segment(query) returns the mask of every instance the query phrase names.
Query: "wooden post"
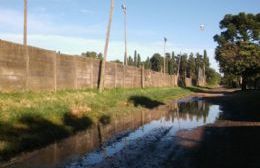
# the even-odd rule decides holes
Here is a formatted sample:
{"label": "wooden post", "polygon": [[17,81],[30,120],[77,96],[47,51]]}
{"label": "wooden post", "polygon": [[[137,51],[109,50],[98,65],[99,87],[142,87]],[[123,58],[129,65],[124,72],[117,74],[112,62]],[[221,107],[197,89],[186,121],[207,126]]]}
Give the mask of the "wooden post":
{"label": "wooden post", "polygon": [[54,76],[53,74],[54,78],[54,90],[56,93],[57,89],[57,54],[56,52],[53,58],[53,68]]}
{"label": "wooden post", "polygon": [[94,71],[93,60],[88,60],[86,61],[90,61],[90,81],[91,83],[90,84],[91,88],[94,88]]}
{"label": "wooden post", "polygon": [[154,87],[153,82],[153,76],[150,68],[149,72],[150,78],[149,83],[150,81],[150,86],[148,87]]}
{"label": "wooden post", "polygon": [[143,75],[145,75],[144,70],[144,65],[142,65],[141,72],[141,88],[145,88],[145,83],[144,85],[145,80],[145,76]]}
{"label": "wooden post", "polygon": [[135,70],[132,74],[132,88],[134,88],[135,75]]}
{"label": "wooden post", "polygon": [[73,56],[74,70],[74,89],[78,89],[77,75],[77,71],[76,60],[76,56]]}
{"label": "wooden post", "polygon": [[125,82],[126,70],[126,66],[123,66],[123,88],[127,87],[125,86]]}
{"label": "wooden post", "polygon": [[115,63],[114,70],[115,74],[114,75],[114,82],[115,80],[114,84],[114,88],[117,88],[117,63]]}
{"label": "wooden post", "polygon": [[24,53],[26,60],[26,90],[29,90],[30,88],[29,84],[30,78],[30,59],[29,55],[28,46],[26,46],[28,45],[24,46]]}

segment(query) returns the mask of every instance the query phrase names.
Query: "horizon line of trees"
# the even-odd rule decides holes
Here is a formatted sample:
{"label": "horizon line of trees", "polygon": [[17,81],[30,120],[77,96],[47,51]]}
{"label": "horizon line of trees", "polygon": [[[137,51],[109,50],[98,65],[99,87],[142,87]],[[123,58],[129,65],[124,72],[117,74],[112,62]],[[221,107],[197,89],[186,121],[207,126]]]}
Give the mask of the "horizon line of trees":
{"label": "horizon line of trees", "polygon": [[[187,77],[192,79],[193,85],[196,85],[198,80],[201,76],[200,75],[205,76],[206,83],[212,85],[220,84],[219,83],[221,79],[221,75],[212,68],[210,67],[209,58],[205,49],[202,56],[200,53],[193,54],[195,53],[185,54],[187,53],[181,54],[177,54],[176,56],[174,52],[169,53],[168,51],[165,55],[165,60],[166,64],[165,66],[166,72],[164,73],[171,75],[177,75],[179,78],[179,84],[184,87],[185,83],[185,78]],[[146,60],[142,61],[140,53],[135,50],[134,52],[134,56],[128,56],[128,66],[134,66],[140,68],[144,66],[145,69],[149,69],[158,72],[162,72],[164,64],[164,58],[161,54],[157,53],[153,54],[152,57],[147,57]],[[82,56],[90,58],[98,59],[102,60],[102,54],[94,52],[87,52],[82,54]],[[123,64],[123,62],[119,60],[110,61],[116,63]],[[199,71],[202,72],[203,73],[199,73]]]}

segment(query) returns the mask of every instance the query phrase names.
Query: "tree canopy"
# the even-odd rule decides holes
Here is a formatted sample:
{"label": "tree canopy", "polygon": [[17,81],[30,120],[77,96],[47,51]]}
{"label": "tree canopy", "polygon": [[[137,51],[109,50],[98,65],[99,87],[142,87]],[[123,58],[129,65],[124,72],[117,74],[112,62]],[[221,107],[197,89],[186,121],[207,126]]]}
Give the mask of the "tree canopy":
{"label": "tree canopy", "polygon": [[93,51],[89,52],[88,50],[86,53],[82,53],[81,56],[95,59],[99,59],[102,60],[103,58],[103,57],[102,53],[97,53]]}
{"label": "tree canopy", "polygon": [[218,44],[216,51],[216,59],[219,63],[220,67],[220,71],[226,74],[230,74],[238,76],[241,76],[243,80],[242,85],[242,90],[246,89],[247,82],[248,78],[258,74],[260,71],[260,25],[260,14],[252,14],[240,13],[237,15],[233,15],[229,14],[224,17],[222,21],[220,21],[220,29],[223,30],[219,35],[215,35],[214,39]]}
{"label": "tree canopy", "polygon": [[160,72],[162,70],[162,66],[161,66],[163,62],[163,58],[160,54],[156,53],[157,54],[154,54],[150,60],[151,64],[151,68],[152,70]]}

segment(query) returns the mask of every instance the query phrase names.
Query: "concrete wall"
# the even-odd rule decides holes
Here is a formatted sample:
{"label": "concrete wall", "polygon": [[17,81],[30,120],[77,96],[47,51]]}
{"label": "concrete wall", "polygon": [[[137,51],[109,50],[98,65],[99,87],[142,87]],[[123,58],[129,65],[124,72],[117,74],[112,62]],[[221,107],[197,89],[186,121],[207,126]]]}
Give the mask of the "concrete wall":
{"label": "concrete wall", "polygon": [[200,67],[198,71],[197,86],[201,86],[202,87],[206,85],[206,82],[205,69],[201,68]]}
{"label": "concrete wall", "polygon": [[[100,60],[91,59],[83,57],[62,54],[47,50],[29,46],[28,49],[29,62],[28,67],[26,65],[26,51],[22,45],[0,40],[0,91],[38,90],[55,90],[70,89],[93,88],[97,88],[98,84],[101,64]],[[170,87],[177,86],[176,76],[167,75],[157,72],[140,68],[128,66],[124,67],[123,65],[114,63],[106,63],[105,80],[105,88],[130,88],[153,87]],[[29,70],[28,75],[26,72],[27,67]]]}
{"label": "concrete wall", "polygon": [[187,87],[191,87],[192,85],[192,79],[190,78],[185,78],[185,86]]}

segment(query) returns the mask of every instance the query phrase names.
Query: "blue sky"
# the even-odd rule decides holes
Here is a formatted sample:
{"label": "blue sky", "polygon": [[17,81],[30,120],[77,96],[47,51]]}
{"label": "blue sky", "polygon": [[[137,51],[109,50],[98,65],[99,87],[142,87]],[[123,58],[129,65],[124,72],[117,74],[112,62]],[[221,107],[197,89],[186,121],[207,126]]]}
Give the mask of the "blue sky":
{"label": "blue sky", "polygon": [[[219,69],[214,59],[214,51],[216,44],[211,37],[220,32],[219,27],[219,22],[226,13],[235,14],[241,12],[260,13],[260,0],[160,0],[125,0],[127,5],[128,9],[128,24],[129,54],[132,55],[135,49],[141,54],[142,60],[156,52],[163,53],[163,36],[168,37],[167,51],[174,51],[177,53],[201,52],[207,48],[210,58],[210,62],[215,69]],[[40,47],[70,54],[79,54],[85,51],[92,51],[103,52],[105,35],[108,18],[110,0],[28,0],[28,8],[29,12],[28,21],[28,38],[29,44]],[[0,0],[0,39],[8,40],[22,43],[23,23],[23,0]],[[118,59],[123,60],[124,51],[123,34],[123,17],[121,9],[121,5],[124,0],[115,0],[115,11],[111,34],[111,40],[108,59],[111,60]],[[205,24],[205,31],[201,32],[199,26]]]}

